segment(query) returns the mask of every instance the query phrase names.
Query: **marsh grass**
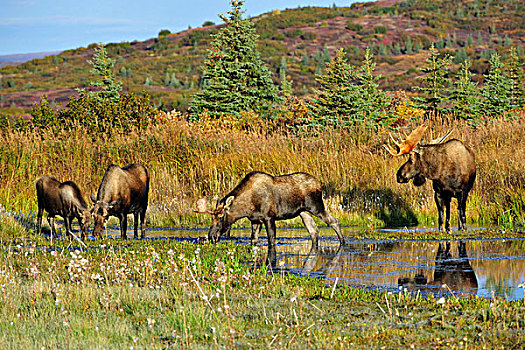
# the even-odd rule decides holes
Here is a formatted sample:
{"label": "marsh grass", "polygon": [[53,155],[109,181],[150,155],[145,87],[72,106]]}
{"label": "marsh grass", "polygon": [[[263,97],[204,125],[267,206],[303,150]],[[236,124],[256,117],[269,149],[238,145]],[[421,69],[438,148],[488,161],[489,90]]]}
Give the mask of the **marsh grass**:
{"label": "marsh grass", "polygon": [[[266,131],[260,128],[248,131],[214,125],[189,123],[182,119],[172,118],[159,125],[140,132],[134,131],[125,135],[89,136],[81,130],[71,133],[57,131],[40,134],[7,130],[0,135],[0,173],[2,177],[0,189],[0,201],[8,211],[36,212],[35,182],[41,175],[52,175],[62,181],[73,180],[78,184],[87,199],[91,191],[96,191],[107,166],[111,164],[124,165],[138,161],[148,167],[151,177],[150,204],[147,217],[149,226],[186,226],[209,225],[209,217],[194,214],[195,200],[206,195],[212,203],[232,189],[247,172],[256,170],[276,174],[304,171],[316,176],[323,184],[328,210],[341,220],[341,224],[359,224],[367,226],[406,226],[417,224],[435,225],[437,216],[430,182],[419,188],[396,183],[395,173],[404,160],[390,157],[382,146],[389,142],[388,132],[373,133],[368,130],[342,130],[328,129],[316,134],[291,134],[286,131]],[[478,168],[477,179],[468,201],[467,210],[469,222],[481,224],[495,223],[512,227],[523,222],[525,144],[524,114],[522,110],[515,119],[490,120],[472,127],[465,122],[444,118],[437,121],[425,121],[430,127],[425,140],[433,139],[449,130],[453,130],[452,137],[462,140],[474,150]],[[400,130],[395,136],[403,137],[421,122],[414,121]],[[453,201],[452,220],[456,220],[455,200]],[[283,225],[301,225],[298,220]]]}
{"label": "marsh grass", "polygon": [[[46,175],[77,181],[87,199],[91,190],[96,191],[107,165],[140,162],[150,168],[151,190],[148,224],[152,226],[206,226],[209,219],[192,213],[196,199],[206,195],[212,202],[232,189],[247,172],[257,170],[278,174],[300,171],[310,172],[323,183],[328,209],[344,223],[361,223],[364,227],[357,237],[374,237],[374,227],[388,224],[407,225],[414,220],[434,225],[436,214],[430,184],[419,188],[395,183],[395,172],[403,160],[389,157],[382,147],[388,140],[388,133],[351,132],[343,130],[330,130],[316,136],[292,135],[285,132],[247,132],[190,124],[182,120],[171,120],[161,126],[110,138],[86,136],[81,130],[72,134],[59,132],[42,135],[9,131],[0,135],[0,233],[0,343],[2,348],[250,348],[369,348],[371,344],[388,348],[501,348],[522,347],[525,343],[525,302],[471,298],[425,299],[402,290],[394,294],[339,285],[325,285],[322,281],[267,270],[260,249],[223,242],[215,246],[165,240],[125,241],[115,240],[88,240],[88,250],[75,250],[69,240],[59,240],[50,248],[46,240],[31,234],[36,204],[34,185],[38,177]],[[446,119],[438,123],[430,122],[433,138],[453,128],[453,136],[466,142],[477,153],[478,177],[468,203],[467,215],[471,223],[500,223],[514,227],[523,219],[524,129],[522,115],[517,120],[497,120],[472,128],[465,124]],[[410,233],[405,238],[436,238],[433,232]],[[460,236],[440,233],[440,239]],[[298,220],[282,225],[300,225]],[[391,233],[383,233],[384,238],[394,238]],[[415,124],[401,131],[409,132]]]}
{"label": "marsh grass", "polygon": [[[508,302],[497,298],[492,300],[478,298],[437,300],[430,296],[425,299],[401,290],[397,293],[376,292],[342,285],[332,286],[311,278],[298,277],[281,272],[270,273],[260,262],[265,260],[258,250],[243,245],[221,244],[213,246],[171,241],[158,242],[154,241],[128,242],[110,240],[102,242],[92,242],[88,250],[76,251],[59,248],[48,250],[29,242],[0,251],[0,304],[0,343],[6,348],[166,348],[328,348],[373,347],[472,348],[512,347],[524,343],[525,311],[523,300]],[[254,260],[260,268],[252,268]]]}

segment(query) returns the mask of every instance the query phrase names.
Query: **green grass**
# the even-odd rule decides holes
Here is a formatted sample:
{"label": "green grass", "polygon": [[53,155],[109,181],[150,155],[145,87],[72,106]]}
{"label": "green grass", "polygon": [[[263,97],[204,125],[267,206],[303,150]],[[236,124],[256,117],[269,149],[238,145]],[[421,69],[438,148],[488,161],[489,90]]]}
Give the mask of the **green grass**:
{"label": "green grass", "polygon": [[479,298],[459,299],[452,297],[441,302],[431,297],[425,299],[407,294],[370,291],[339,285],[334,288],[318,280],[279,273],[271,274],[264,267],[253,269],[250,262],[261,260],[250,247],[225,243],[214,246],[162,241],[121,242],[112,241],[89,243],[100,248],[76,253],[58,248],[53,252],[37,249],[30,243],[0,251],[0,303],[0,340],[1,348],[169,348],[332,348],[411,348],[505,348],[524,345],[525,307],[523,300],[510,302],[499,299],[489,300]]}

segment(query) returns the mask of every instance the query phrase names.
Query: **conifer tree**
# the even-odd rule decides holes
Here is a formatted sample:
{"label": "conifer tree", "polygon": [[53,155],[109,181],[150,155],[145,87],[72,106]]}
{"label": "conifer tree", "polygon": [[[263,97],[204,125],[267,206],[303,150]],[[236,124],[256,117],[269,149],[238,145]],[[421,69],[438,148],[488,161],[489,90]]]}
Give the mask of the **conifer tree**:
{"label": "conifer tree", "polygon": [[511,84],[510,79],[505,76],[503,70],[503,64],[498,53],[494,52],[489,61],[490,66],[488,72],[485,76],[485,84],[482,90],[483,102],[482,101],[483,111],[488,115],[494,117],[501,116],[505,112],[511,109],[511,100],[510,96]]}
{"label": "conifer tree", "polygon": [[242,19],[244,0],[231,0],[232,9],[228,12],[228,16],[219,16],[227,24],[216,34],[212,35],[212,41],[205,60],[202,90],[192,96],[191,111],[194,117],[205,111],[213,115],[229,114],[239,116],[240,111],[254,111],[260,113],[267,113],[271,111],[272,106],[281,101],[277,94],[277,88],[272,81],[270,71],[261,59],[256,47],[257,34],[253,23],[247,19]]}
{"label": "conifer tree", "polygon": [[326,64],[325,72],[316,76],[316,80],[321,88],[314,90],[316,97],[311,100],[310,105],[310,109],[316,122],[321,125],[329,125],[352,124],[355,120],[347,120],[353,117],[357,106],[356,101],[356,97],[358,93],[358,88],[355,84],[356,76],[355,68],[346,61],[344,49],[340,49],[332,60]]}
{"label": "conifer tree", "polygon": [[387,117],[384,112],[390,101],[386,94],[379,86],[380,75],[374,76],[376,64],[373,60],[373,55],[370,49],[368,47],[365,51],[363,62],[357,73],[358,84],[360,85],[359,94],[360,105],[359,109],[363,119],[369,126],[375,126],[384,122]]}
{"label": "conifer tree", "polygon": [[426,60],[426,65],[419,70],[426,75],[416,78],[422,81],[422,87],[417,87],[415,88],[423,93],[419,96],[415,97],[414,100],[420,104],[418,107],[423,108],[430,112],[434,117],[437,117],[442,104],[446,99],[445,94],[449,85],[450,80],[447,76],[448,71],[452,58],[451,56],[439,57],[439,53],[432,44],[430,51],[430,55]]}
{"label": "conifer tree", "polygon": [[292,81],[288,81],[286,76],[287,72],[287,64],[285,56],[281,57],[281,62],[279,70],[280,82],[280,86],[281,94],[286,98],[290,97],[292,93]]}
{"label": "conifer tree", "polygon": [[456,116],[463,119],[474,119],[478,116],[479,108],[480,95],[477,89],[477,83],[472,81],[472,77],[474,74],[470,71],[471,61],[467,59],[461,65],[457,75],[457,80],[454,84],[454,87],[451,89],[450,98],[453,104],[452,111],[455,112]]}
{"label": "conifer tree", "polygon": [[524,106],[525,102],[525,86],[524,79],[525,81],[524,72],[522,66],[523,66],[518,55],[516,48],[512,47],[509,54],[509,60],[506,74],[509,80],[510,86],[510,102],[511,108],[518,108]]}
{"label": "conifer tree", "polygon": [[95,50],[92,60],[87,62],[92,65],[91,73],[98,75],[100,79],[89,83],[92,86],[101,88],[101,90],[93,91],[88,94],[99,103],[117,103],[120,99],[120,92],[122,88],[121,82],[116,80],[113,71],[115,60],[110,58],[104,46],[101,43]]}
{"label": "conifer tree", "polygon": [[317,122],[322,125],[334,125],[345,126],[364,125],[370,127],[375,127],[386,119],[384,109],[389,103],[385,93],[379,87],[378,81],[380,77],[373,76],[375,65],[371,51],[367,48],[362,66],[358,69],[347,62],[344,50],[340,49],[334,58],[326,66],[325,73],[316,77],[316,81],[320,84],[320,88],[315,90],[316,96],[310,103],[310,108]]}

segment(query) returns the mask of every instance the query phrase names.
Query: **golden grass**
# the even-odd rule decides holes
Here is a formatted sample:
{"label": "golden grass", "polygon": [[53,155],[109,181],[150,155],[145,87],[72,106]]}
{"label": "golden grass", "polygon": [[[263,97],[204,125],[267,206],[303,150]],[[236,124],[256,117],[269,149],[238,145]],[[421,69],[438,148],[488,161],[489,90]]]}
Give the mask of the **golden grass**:
{"label": "golden grass", "polygon": [[[430,182],[419,188],[396,183],[395,173],[404,160],[392,158],[382,147],[389,142],[388,132],[373,134],[366,130],[328,130],[317,136],[293,135],[283,132],[247,132],[220,128],[216,126],[193,124],[179,118],[145,130],[107,138],[103,135],[92,137],[80,130],[73,133],[57,132],[42,135],[9,130],[0,135],[0,202],[9,210],[27,212],[36,210],[35,182],[42,175],[52,175],[62,181],[73,180],[78,184],[88,199],[90,191],[96,191],[107,166],[111,164],[125,165],[134,162],[142,163],[150,169],[151,183],[149,216],[150,224],[179,224],[202,223],[207,219],[193,215],[195,201],[202,196],[207,196],[213,201],[232,189],[247,172],[255,170],[276,174],[304,171],[316,176],[323,184],[329,210],[348,223],[360,219],[369,220],[376,224],[393,224],[397,215],[398,224],[408,224],[410,217],[431,218],[427,223],[431,225],[437,215]],[[522,186],[525,166],[525,130],[522,111],[518,118],[493,120],[473,128],[466,123],[447,118],[437,121],[426,121],[429,128],[423,140],[433,139],[451,129],[452,137],[464,141],[475,152],[478,169],[476,183],[469,199],[467,213],[469,221],[480,223],[496,222],[512,202],[524,198]],[[414,122],[401,129],[400,137],[407,134],[417,126],[419,122]],[[454,208],[452,218],[456,217]]]}

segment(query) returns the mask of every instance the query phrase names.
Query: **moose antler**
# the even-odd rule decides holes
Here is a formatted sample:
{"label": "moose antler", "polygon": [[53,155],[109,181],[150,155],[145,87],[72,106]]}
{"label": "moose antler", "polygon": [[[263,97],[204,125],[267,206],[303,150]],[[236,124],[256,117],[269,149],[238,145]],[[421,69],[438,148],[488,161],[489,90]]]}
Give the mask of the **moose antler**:
{"label": "moose antler", "polygon": [[433,140],[429,143],[429,145],[433,145],[443,143],[451,134],[453,130],[449,130],[445,135],[440,138],[437,138]]}
{"label": "moose antler", "polygon": [[402,155],[411,153],[412,151],[420,141],[427,127],[427,126],[423,124],[417,128],[413,131],[411,133],[405,140],[400,143],[394,141],[391,135],[390,135],[393,141],[398,149],[397,153],[391,148],[384,146],[386,149],[392,156],[397,157]]}
{"label": "moose antler", "polygon": [[194,210],[194,212],[201,214],[210,214],[213,212],[208,209],[208,204],[207,199],[208,198],[204,197],[200,199],[199,199],[196,204],[197,210]]}

